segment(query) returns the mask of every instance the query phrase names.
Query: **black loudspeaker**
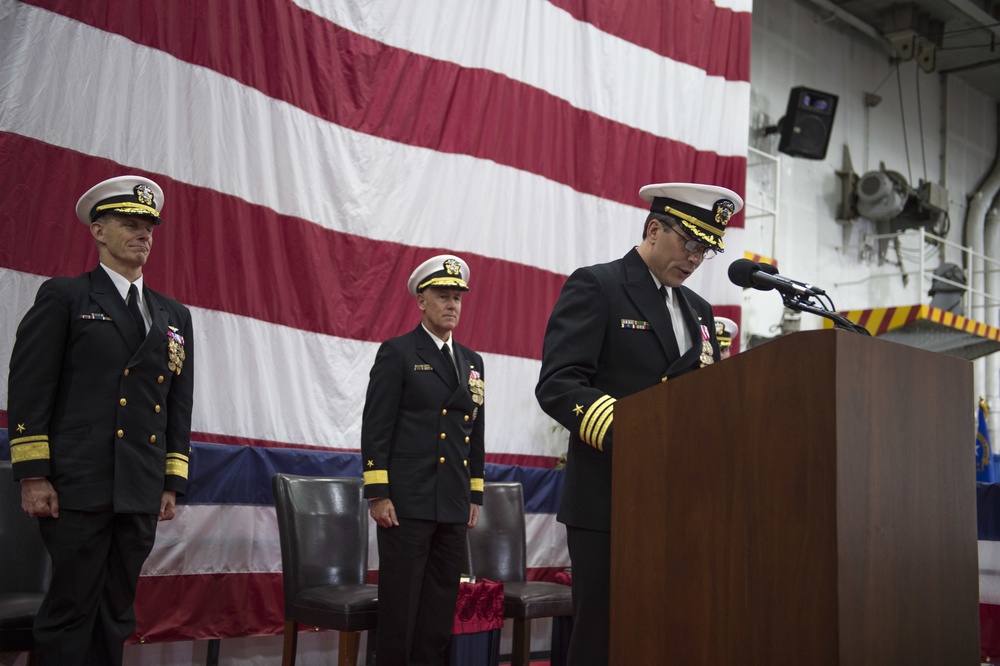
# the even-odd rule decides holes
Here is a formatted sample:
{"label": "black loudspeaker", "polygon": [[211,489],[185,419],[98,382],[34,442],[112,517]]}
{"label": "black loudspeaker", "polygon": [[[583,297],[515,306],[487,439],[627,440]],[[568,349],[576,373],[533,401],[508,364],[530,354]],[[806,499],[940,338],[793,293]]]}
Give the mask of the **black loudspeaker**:
{"label": "black loudspeaker", "polygon": [[791,89],[785,115],[778,123],[780,134],[779,151],[792,156],[821,160],[825,158],[829,141],[838,100],[838,96],[799,86]]}

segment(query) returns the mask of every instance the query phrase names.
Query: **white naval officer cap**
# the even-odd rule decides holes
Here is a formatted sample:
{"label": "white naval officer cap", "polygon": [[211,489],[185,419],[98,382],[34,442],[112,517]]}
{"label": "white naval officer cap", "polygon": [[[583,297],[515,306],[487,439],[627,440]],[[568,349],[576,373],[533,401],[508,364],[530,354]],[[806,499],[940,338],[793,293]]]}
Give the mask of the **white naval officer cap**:
{"label": "white naval officer cap", "polygon": [[730,347],[734,338],[736,338],[739,332],[739,328],[735,321],[723,316],[715,316],[716,336],[719,342],[720,348],[725,348]]}
{"label": "white naval officer cap", "polygon": [[81,196],[76,205],[76,216],[88,226],[102,215],[108,213],[115,213],[127,215],[139,215],[149,217],[157,225],[163,224],[160,215],[164,200],[163,192],[159,185],[144,176],[126,175],[111,178],[98,183]]}
{"label": "white naval officer cap", "polygon": [[456,255],[444,254],[433,257],[420,264],[413,272],[408,280],[407,287],[410,294],[415,296],[427,287],[455,288],[465,291],[469,291],[468,283],[470,272],[468,265]]}
{"label": "white naval officer cap", "polygon": [[669,215],[674,218],[697,240],[710,246],[719,252],[725,250],[722,238],[731,217],[741,210],[744,202],[740,196],[731,190],[719,186],[689,183],[662,183],[643,186],[639,191],[640,198],[651,203],[650,212]]}

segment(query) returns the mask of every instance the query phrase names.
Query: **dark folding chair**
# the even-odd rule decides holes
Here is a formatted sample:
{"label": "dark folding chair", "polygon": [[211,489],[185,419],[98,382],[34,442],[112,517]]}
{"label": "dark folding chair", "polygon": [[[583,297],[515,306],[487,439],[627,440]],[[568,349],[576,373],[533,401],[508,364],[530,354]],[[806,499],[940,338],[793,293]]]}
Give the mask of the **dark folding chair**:
{"label": "dark folding chair", "polygon": [[295,661],[299,625],[339,630],[339,665],[354,666],[357,662],[360,632],[368,629],[368,658],[373,654],[377,607],[377,586],[366,584],[368,557],[368,518],[367,504],[363,497],[363,481],[359,478],[326,478],[275,474],[272,480],[280,537],[285,611],[283,666],[292,666]]}
{"label": "dark folding chair", "polygon": [[15,652],[30,651],[28,664],[36,664],[32,631],[32,624],[49,584],[51,572],[50,559],[42,541],[36,522],[21,510],[21,490],[19,484],[11,482],[11,461],[0,461],[0,486],[3,490],[0,494],[0,652]]}
{"label": "dark folding chair", "polygon": [[504,618],[513,618],[512,666],[527,666],[530,662],[531,620],[538,618],[572,616],[571,591],[569,587],[555,583],[536,581],[526,581],[527,558],[523,491],[520,483],[486,482],[484,489],[484,504],[481,508],[478,526],[469,531],[470,555],[474,573],[477,578],[504,582]]}

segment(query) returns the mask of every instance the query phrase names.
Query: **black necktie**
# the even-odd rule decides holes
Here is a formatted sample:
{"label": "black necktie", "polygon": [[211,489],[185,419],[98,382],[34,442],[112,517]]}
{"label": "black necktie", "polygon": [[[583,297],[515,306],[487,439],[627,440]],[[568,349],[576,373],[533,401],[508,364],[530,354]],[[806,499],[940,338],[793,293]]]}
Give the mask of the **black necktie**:
{"label": "black necktie", "polygon": [[145,323],[140,310],[138,302],[138,292],[135,284],[131,284],[129,288],[127,299],[127,305],[142,339],[144,339],[146,335]]}
{"label": "black necktie", "polygon": [[446,372],[450,378],[454,379],[457,385],[458,375],[455,363],[454,362],[448,344],[443,344],[441,349],[445,364]]}
{"label": "black necktie", "polygon": [[[673,313],[672,304],[667,301],[668,289],[665,285],[660,285],[659,292],[668,316],[668,321],[670,322],[670,326],[667,338],[677,341],[677,345],[679,348],[680,342],[676,330],[673,325]],[[672,293],[670,297],[674,297]]]}

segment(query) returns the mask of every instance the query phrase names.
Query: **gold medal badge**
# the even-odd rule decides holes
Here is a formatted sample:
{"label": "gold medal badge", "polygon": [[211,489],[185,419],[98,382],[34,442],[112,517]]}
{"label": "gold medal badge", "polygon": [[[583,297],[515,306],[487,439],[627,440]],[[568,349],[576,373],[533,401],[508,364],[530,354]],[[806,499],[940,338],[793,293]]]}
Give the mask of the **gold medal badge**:
{"label": "gold medal badge", "polygon": [[469,383],[469,388],[473,401],[478,405],[484,404],[484,380],[470,378]]}
{"label": "gold medal badge", "polygon": [[481,375],[474,367],[470,367],[470,373],[468,383],[468,387],[473,401],[478,405],[484,404],[484,381]]}
{"label": "gold medal badge", "polygon": [[714,363],[713,348],[709,340],[702,340],[702,349],[700,359],[701,367],[705,367]]}
{"label": "gold medal badge", "polygon": [[168,369],[178,375],[181,374],[183,363],[186,357],[186,353],[184,347],[184,339],[178,332],[177,328],[169,326],[167,351],[168,353]]}

